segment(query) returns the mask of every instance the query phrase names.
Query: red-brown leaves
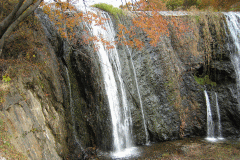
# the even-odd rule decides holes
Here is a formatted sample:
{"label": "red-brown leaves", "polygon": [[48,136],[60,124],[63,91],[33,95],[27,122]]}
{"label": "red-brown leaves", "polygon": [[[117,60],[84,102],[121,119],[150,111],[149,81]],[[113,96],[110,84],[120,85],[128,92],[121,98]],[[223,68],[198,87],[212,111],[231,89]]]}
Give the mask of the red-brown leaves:
{"label": "red-brown leaves", "polygon": [[140,10],[146,10],[146,8],[151,11],[146,12],[142,11],[141,12],[137,12],[135,16],[133,17],[132,22],[133,25],[127,29],[124,25],[120,24],[119,25],[119,31],[118,35],[119,39],[122,43],[126,45],[126,44],[133,48],[142,49],[143,45],[144,45],[143,40],[142,38],[138,36],[139,32],[140,31],[144,32],[150,40],[150,42],[149,42],[152,46],[156,46],[159,41],[160,37],[163,35],[168,35],[168,23],[158,12],[156,4],[144,1],[141,0],[137,5],[137,9]]}

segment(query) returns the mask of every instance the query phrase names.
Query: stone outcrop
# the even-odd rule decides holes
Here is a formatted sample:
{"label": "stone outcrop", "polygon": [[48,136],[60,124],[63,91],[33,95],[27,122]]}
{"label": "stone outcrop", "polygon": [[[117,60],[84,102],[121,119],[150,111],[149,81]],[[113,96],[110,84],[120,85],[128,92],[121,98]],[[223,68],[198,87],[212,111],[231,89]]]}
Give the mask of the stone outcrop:
{"label": "stone outcrop", "polygon": [[[215,14],[205,13],[193,14],[189,13],[189,15],[177,17],[164,17],[169,21],[180,21],[188,28],[180,34],[172,23],[168,24],[169,36],[162,36],[157,47],[150,46],[147,38],[143,39],[145,46],[140,52],[134,49],[130,50],[133,57],[130,57],[129,50],[125,47],[119,47],[122,65],[125,66],[123,78],[130,91],[129,99],[135,100],[139,103],[138,96],[134,82],[133,68],[130,62],[130,58],[132,58],[135,68],[146,119],[148,132],[152,141],[160,141],[176,139],[181,137],[198,136],[206,136],[206,104],[203,90],[209,90],[213,96],[215,91],[219,95],[218,99],[222,117],[223,129],[223,137],[239,136],[239,127],[236,122],[240,118],[237,110],[238,106],[236,97],[237,87],[235,77],[235,71],[230,59],[230,52],[228,46],[229,38],[226,34],[227,30],[225,27],[225,17],[221,14]],[[132,110],[134,126],[134,136],[137,143],[144,142],[142,122],[139,110],[138,104],[132,102]],[[214,119],[217,124],[216,108],[214,108]],[[212,97],[212,104],[217,102]]]}
{"label": "stone outcrop", "polygon": [[36,54],[35,56],[39,61],[35,63],[30,63],[27,61],[18,59],[15,63],[4,64],[8,66],[8,67],[5,73],[11,77],[11,82],[1,82],[1,91],[3,91],[5,96],[0,108],[1,119],[6,125],[10,143],[18,151],[30,159],[62,159],[68,157],[68,150],[67,141],[68,133],[66,117],[66,110],[68,109],[64,104],[64,100],[62,86],[66,86],[61,75],[58,61],[54,51],[44,35],[43,30],[35,30],[34,33],[39,35],[41,39],[39,48],[36,47]]}
{"label": "stone outcrop", "polygon": [[104,83],[102,80],[102,73],[97,55],[92,46],[94,44],[84,45],[82,43],[83,26],[75,26],[74,31],[77,36],[77,42],[69,41],[60,37],[54,28],[55,27],[45,14],[39,9],[37,13],[47,36],[54,49],[56,54],[61,61],[61,66],[66,85],[66,90],[67,94],[65,97],[66,105],[69,105],[69,110],[66,112],[70,122],[68,125],[70,130],[69,143],[68,143],[71,159],[86,158],[95,153],[96,146],[102,150],[110,150],[112,146],[112,133],[109,107],[104,87]]}
{"label": "stone outcrop", "polygon": [[[221,13],[211,14],[202,14],[191,14],[179,17],[177,19],[189,27],[181,34],[174,25],[168,24],[169,35],[163,36],[156,47],[149,45],[149,39],[143,39],[145,47],[140,51],[122,46],[118,47],[122,69],[122,73],[132,117],[133,125],[133,137],[135,144],[144,144],[146,140],[143,118],[140,103],[141,98],[143,106],[143,110],[150,141],[154,142],[178,139],[182,137],[199,136],[206,136],[206,103],[203,91],[207,90],[210,96],[211,105],[215,108],[215,91],[218,95],[218,100],[222,121],[223,137],[239,136],[240,129],[239,122],[240,118],[238,110],[236,76],[230,58],[230,52],[227,45],[230,40],[226,34],[225,19]],[[112,150],[112,127],[108,102],[98,58],[91,44],[85,45],[81,43],[83,31],[82,26],[77,26],[73,29],[78,37],[77,43],[61,38],[54,25],[42,11],[38,9],[36,13],[42,25],[42,29],[34,34],[41,35],[41,49],[36,49],[39,66],[26,65],[24,70],[16,64],[8,68],[7,72],[13,79],[9,84],[1,82],[1,89],[6,92],[4,102],[0,107],[0,117],[7,125],[8,132],[11,136],[10,142],[16,149],[30,159],[87,159],[95,156],[97,148],[101,150]],[[216,109],[213,109],[213,120],[217,121]],[[173,21],[176,17],[172,16],[166,16],[167,21]],[[136,72],[137,82],[133,73]],[[140,97],[137,88],[137,84],[140,92]]]}

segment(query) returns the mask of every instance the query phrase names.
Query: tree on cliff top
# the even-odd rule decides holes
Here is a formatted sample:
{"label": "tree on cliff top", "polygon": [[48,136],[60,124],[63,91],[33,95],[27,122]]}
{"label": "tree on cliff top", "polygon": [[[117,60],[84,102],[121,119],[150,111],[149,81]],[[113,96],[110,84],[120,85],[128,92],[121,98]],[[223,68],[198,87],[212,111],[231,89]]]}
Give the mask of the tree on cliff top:
{"label": "tree on cliff top", "polygon": [[[15,7],[11,12],[11,13],[4,18],[0,23],[0,57],[2,54],[2,50],[6,39],[16,27],[18,25],[35,10],[40,4],[43,0],[18,0],[18,2]],[[2,1],[1,8],[1,12],[3,12],[3,3]],[[1,17],[0,17],[2,20],[3,13],[1,13]]]}

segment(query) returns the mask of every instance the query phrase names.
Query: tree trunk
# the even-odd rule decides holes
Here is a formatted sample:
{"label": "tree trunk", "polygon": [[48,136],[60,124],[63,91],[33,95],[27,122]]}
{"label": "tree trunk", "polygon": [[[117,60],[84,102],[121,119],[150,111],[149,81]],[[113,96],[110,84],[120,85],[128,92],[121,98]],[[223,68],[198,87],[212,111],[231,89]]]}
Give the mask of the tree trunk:
{"label": "tree trunk", "polygon": [[[17,19],[16,19],[9,25],[8,26],[5,32],[4,30],[4,33],[0,34],[0,57],[2,56],[2,52],[5,41],[5,39],[9,36],[16,26],[32,13],[40,4],[43,0],[37,0],[34,4],[29,7],[29,4],[30,3],[25,4],[25,3],[21,6],[19,7],[19,4],[18,4],[16,8],[20,8],[20,10],[23,12],[21,13],[18,12],[19,10],[14,13],[15,14],[19,15]],[[0,32],[1,30],[1,24],[5,24],[1,22],[0,25]],[[19,3],[21,2],[25,0],[20,0]],[[27,8],[24,7],[28,6]],[[14,11],[11,13],[12,14]],[[33,0],[29,0],[31,1]]]}
{"label": "tree trunk", "polygon": [[13,10],[0,24],[0,38],[2,37],[4,33],[11,23],[14,23],[12,22],[18,18],[18,17],[15,16],[18,11],[22,5],[24,1],[25,0],[19,0],[19,2]]}

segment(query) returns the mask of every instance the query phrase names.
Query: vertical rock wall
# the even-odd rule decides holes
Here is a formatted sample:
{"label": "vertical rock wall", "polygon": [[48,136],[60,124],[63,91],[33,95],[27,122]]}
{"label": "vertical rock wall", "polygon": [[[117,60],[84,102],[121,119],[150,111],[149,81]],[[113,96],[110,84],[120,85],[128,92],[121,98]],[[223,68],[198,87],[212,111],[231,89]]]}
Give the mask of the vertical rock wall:
{"label": "vertical rock wall", "polygon": [[[37,30],[33,30],[33,36],[39,37],[39,43],[35,43],[35,58],[32,62],[19,58],[11,63],[5,64],[9,68],[4,72],[11,77],[11,81],[9,83],[5,82],[1,82],[1,88],[4,92],[4,101],[0,105],[0,111],[1,119],[6,127],[5,133],[1,132],[2,135],[7,134],[7,138],[11,144],[11,148],[15,148],[19,152],[29,159],[37,160],[38,159],[62,159],[67,157],[69,152],[67,142],[68,132],[66,120],[66,114],[67,106],[64,105],[63,88],[65,86],[57,58],[53,48],[48,41],[43,30],[39,27]],[[16,153],[9,153],[14,158]],[[3,157],[8,156],[6,151]]]}
{"label": "vertical rock wall", "polygon": [[[129,59],[132,59],[137,77],[138,85],[143,106],[147,128],[152,142],[178,139],[182,137],[206,135],[206,106],[203,90],[208,90],[213,108],[215,103],[214,94],[218,92],[218,99],[222,121],[223,137],[238,136],[240,131],[239,121],[240,117],[237,108],[236,83],[234,69],[230,61],[230,54],[227,44],[230,40],[226,35],[225,21],[223,14],[202,14],[198,13],[179,17],[169,16],[164,17],[169,21],[178,20],[188,28],[181,34],[174,25],[168,24],[169,35],[162,36],[156,48],[149,45],[149,39],[144,37],[145,47],[140,51],[122,46],[118,47],[123,72],[122,77],[124,81],[133,122],[133,136],[135,144],[144,144],[146,139],[139,97],[132,63]],[[41,49],[37,49],[37,57],[43,66],[42,68],[32,66],[25,70],[28,76],[23,76],[22,72],[16,64],[12,70],[17,70],[14,80],[4,88],[7,92],[4,102],[0,109],[2,120],[8,125],[8,133],[12,135],[11,142],[17,150],[25,155],[30,159],[82,159],[94,156],[96,148],[103,150],[112,150],[112,133],[110,113],[98,57],[93,48],[93,44],[83,45],[81,37],[84,31],[81,26],[75,26],[74,31],[78,36],[77,43],[61,38],[55,27],[45,14],[38,10],[37,14],[42,24],[43,30],[34,33],[42,36]],[[216,109],[213,109],[213,119],[217,122]],[[126,17],[126,24],[130,24]],[[72,99],[70,103],[70,94]]]}
{"label": "vertical rock wall", "polygon": [[[239,131],[239,127],[235,121],[240,118],[237,111],[236,88],[236,83],[234,69],[229,57],[230,52],[227,45],[229,40],[226,34],[225,21],[225,17],[220,13],[195,13],[193,14],[189,13],[189,15],[177,17],[171,16],[165,16],[166,21],[178,21],[186,27],[185,32],[179,32],[175,26],[168,24],[169,36],[162,36],[156,48],[149,45],[149,39],[145,38],[145,47],[140,51],[131,48],[132,58],[136,71],[146,119],[147,123],[147,127],[152,141],[159,141],[176,139],[181,137],[196,136],[206,136],[206,105],[203,90],[211,91],[212,93],[217,92],[219,95],[219,104],[222,117],[223,127],[223,136],[238,136]],[[122,64],[125,68],[123,77],[128,87],[130,88],[129,97],[133,101],[132,105],[134,126],[134,136],[137,143],[144,142],[142,122],[138,106],[139,101],[134,82],[134,78],[131,65],[129,60],[130,58],[127,48],[119,46]],[[214,110],[215,119],[217,125],[216,108]],[[125,25],[130,24],[129,20],[125,19]],[[216,103],[213,98],[211,103]],[[138,36],[142,36],[140,32]]]}

